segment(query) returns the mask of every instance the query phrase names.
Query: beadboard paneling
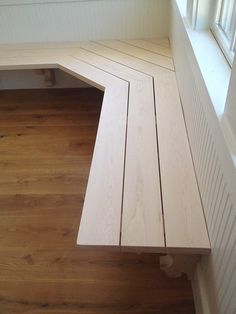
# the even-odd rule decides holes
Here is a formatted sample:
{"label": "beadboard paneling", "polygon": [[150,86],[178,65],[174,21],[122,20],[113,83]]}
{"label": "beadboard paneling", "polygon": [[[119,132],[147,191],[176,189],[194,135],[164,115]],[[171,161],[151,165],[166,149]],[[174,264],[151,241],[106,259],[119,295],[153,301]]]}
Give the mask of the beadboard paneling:
{"label": "beadboard paneling", "polygon": [[42,42],[73,41],[78,41],[104,39],[117,39],[159,37],[164,37],[168,35],[168,12],[169,0],[116,0],[56,1],[28,1],[10,2],[12,4],[6,5],[7,1],[0,2],[0,43]]}
{"label": "beadboard paneling", "polygon": [[172,2],[171,35],[171,39],[176,68],[179,87],[192,154],[207,224],[212,251],[211,255],[203,258],[200,265],[202,272],[211,313],[214,314],[236,314],[236,239],[236,174],[234,164],[224,138],[218,118],[215,112],[208,93],[195,57],[181,17],[177,8],[174,0]]}

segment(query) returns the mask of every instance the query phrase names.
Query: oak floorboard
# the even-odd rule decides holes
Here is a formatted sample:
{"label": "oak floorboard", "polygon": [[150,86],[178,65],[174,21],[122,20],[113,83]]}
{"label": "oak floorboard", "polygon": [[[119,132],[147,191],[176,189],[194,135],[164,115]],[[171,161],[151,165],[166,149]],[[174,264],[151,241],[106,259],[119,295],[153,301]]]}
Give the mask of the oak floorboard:
{"label": "oak floorboard", "polygon": [[[82,250],[76,246],[76,240],[96,133],[96,127],[90,135],[90,113],[96,111],[99,118],[102,94],[94,90],[67,90],[53,91],[11,91],[0,93],[0,116],[3,121],[8,106],[12,108],[17,103],[18,115],[27,116],[39,103],[39,94],[42,101],[41,113],[46,115],[49,109],[53,115],[53,106],[59,106],[62,115],[58,114],[57,120],[63,130],[63,123],[68,126],[68,122],[64,117],[68,110],[78,111],[77,116],[79,117],[81,99],[88,99],[84,103],[83,118],[88,120],[88,133],[87,146],[79,145],[82,138],[78,136],[78,145],[71,147],[65,144],[76,137],[79,129],[73,127],[64,139],[57,135],[59,124],[55,125],[52,117],[51,128],[49,116],[40,140],[40,133],[29,133],[30,142],[35,148],[26,150],[27,146],[19,136],[10,142],[15,148],[7,147],[0,139],[0,150],[6,149],[6,153],[0,155],[0,171],[1,175],[0,194],[0,314],[40,314],[153,314],[194,313],[193,299],[190,282],[184,277],[177,279],[169,279],[158,269],[159,254],[144,254],[124,253],[108,251]],[[21,125],[13,113],[11,124],[12,128],[23,129],[27,124]],[[54,136],[55,148],[49,147],[52,143],[46,136],[48,130],[48,137]],[[60,142],[68,148],[66,156],[60,146]],[[40,151],[34,143],[34,137],[43,149]],[[29,182],[26,187],[23,178]],[[6,122],[5,127],[9,131],[9,126]],[[54,124],[55,132],[51,132]],[[5,131],[2,124],[1,131]],[[74,178],[69,181],[65,178]],[[32,125],[34,121],[28,121]]]}
{"label": "oak floorboard", "polygon": [[[83,205],[84,191],[81,193],[76,192],[76,194],[59,194],[57,190],[57,194],[28,194],[27,197],[23,194],[5,194],[0,196],[0,216],[7,216],[8,218],[12,216],[29,215],[33,216],[36,215],[47,216],[49,213],[54,216],[64,214],[66,210],[66,214],[78,214],[78,209],[82,208]],[[7,192],[10,193],[10,191]]]}

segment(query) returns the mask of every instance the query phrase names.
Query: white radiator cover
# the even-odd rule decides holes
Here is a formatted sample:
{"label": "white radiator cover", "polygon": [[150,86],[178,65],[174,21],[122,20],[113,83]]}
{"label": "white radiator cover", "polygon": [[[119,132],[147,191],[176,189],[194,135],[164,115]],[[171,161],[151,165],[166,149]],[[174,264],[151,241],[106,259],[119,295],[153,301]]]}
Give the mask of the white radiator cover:
{"label": "white radiator cover", "polygon": [[0,0],[0,43],[50,42],[65,41],[83,41],[105,39],[116,39],[162,37],[168,36],[168,16],[169,0],[65,0]]}
{"label": "white radiator cover", "polygon": [[[236,314],[236,181],[235,168],[223,135],[218,118],[215,112],[193,51],[179,11],[174,0],[172,0],[171,35],[171,41],[174,57],[178,82],[186,123],[192,155],[206,219],[212,251],[211,255],[203,258],[199,266],[198,271],[201,275],[196,274],[196,280],[202,280],[197,284],[200,287],[204,286],[204,296],[196,295],[196,302],[200,302],[205,296],[209,306],[202,304],[197,304],[198,313],[227,314]],[[196,288],[195,293],[200,292]]]}

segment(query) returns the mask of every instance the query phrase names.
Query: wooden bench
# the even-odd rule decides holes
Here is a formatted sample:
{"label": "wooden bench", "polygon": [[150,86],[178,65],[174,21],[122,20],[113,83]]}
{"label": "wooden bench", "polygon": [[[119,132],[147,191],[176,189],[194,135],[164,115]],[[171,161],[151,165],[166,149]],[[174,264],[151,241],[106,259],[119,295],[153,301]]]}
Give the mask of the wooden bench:
{"label": "wooden bench", "polygon": [[123,251],[152,252],[163,253],[161,257],[161,267],[169,275],[176,276],[185,271],[191,278],[196,263],[201,255],[209,253],[210,247],[204,216],[193,166],[183,114],[176,81],[173,62],[168,41],[162,38],[161,40],[149,40],[111,41],[91,43],[56,44],[49,47],[35,45],[21,49],[14,47],[3,47],[1,54],[0,69],[17,68],[46,68],[57,67],[105,91],[100,120],[78,236],[78,245],[100,248],[116,248]]}

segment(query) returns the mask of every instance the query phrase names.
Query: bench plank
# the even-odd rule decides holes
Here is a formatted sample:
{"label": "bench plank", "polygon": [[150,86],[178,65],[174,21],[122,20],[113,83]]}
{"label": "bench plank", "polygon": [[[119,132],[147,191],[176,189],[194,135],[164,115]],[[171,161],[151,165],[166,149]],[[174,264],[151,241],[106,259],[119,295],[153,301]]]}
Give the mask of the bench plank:
{"label": "bench plank", "polygon": [[126,152],[124,185],[123,208],[121,236],[121,246],[136,249],[141,247],[146,250],[156,250],[165,248],[160,186],[158,156],[155,117],[155,110],[153,90],[153,82],[151,77],[135,71],[97,55],[96,54],[96,45],[90,43],[82,46],[86,51],[78,50],[77,57],[94,65],[108,72],[116,75],[130,82],[128,119]]}
{"label": "bench plank", "polygon": [[145,50],[153,52],[167,57],[172,58],[172,54],[170,48],[171,47],[168,47],[152,43],[148,41],[144,40],[136,39],[132,39],[134,40],[123,40],[121,41],[136,47],[145,49]]}
{"label": "bench plank", "polygon": [[[106,57],[115,61],[135,68],[154,77],[158,135],[163,201],[164,218],[166,239],[166,244],[168,251],[179,252],[198,252],[205,253],[210,250],[210,246],[204,216],[191,157],[183,115],[176,82],[175,73],[158,67],[135,57],[126,56],[126,47],[118,41],[102,41],[101,50]],[[103,46],[105,45],[114,48],[112,49]]]}
{"label": "bench plank", "polygon": [[210,248],[207,230],[197,184],[192,160],[180,101],[175,77],[175,73],[169,73],[160,79],[156,79],[155,85],[156,105],[158,132],[160,160],[162,183],[162,188],[164,215],[166,238],[166,243],[169,253],[172,249],[181,248],[190,251],[195,249],[195,253],[199,248],[202,252]]}
{"label": "bench plank", "polygon": [[14,57],[8,58],[7,54],[6,56],[0,58],[0,70],[10,70],[31,69],[52,68],[57,68],[57,61],[58,61],[56,56],[50,56],[52,57],[47,56],[37,57],[33,56],[29,56],[25,57],[26,56]]}
{"label": "bench plank", "polygon": [[123,180],[126,133],[127,106],[128,104],[128,92],[129,88],[127,82],[87,64],[80,60],[73,58],[70,62],[64,61],[59,64],[74,73],[81,73],[82,64],[86,64],[86,68],[90,68],[92,76],[97,75],[102,72],[104,77],[106,86],[95,146],[82,214],[77,242],[80,245],[86,246],[113,247],[119,247],[120,243],[120,227],[122,202]]}
{"label": "bench plank", "polygon": [[126,173],[124,185],[123,215],[122,226],[122,236],[121,247],[125,247],[142,249],[142,251],[159,251],[165,247],[162,208],[160,186],[157,140],[156,133],[154,103],[152,81],[150,77],[150,82],[145,84],[141,88],[141,84],[131,85],[129,107],[128,132],[127,143],[126,166]]}
{"label": "bench plank", "polygon": [[[123,50],[126,54],[140,59],[148,62],[154,65],[155,65],[174,71],[174,66],[172,58],[156,54],[156,53],[148,51],[144,49],[136,47],[127,43],[119,41],[110,41],[114,44],[116,44],[116,49],[119,51]],[[105,45],[110,43],[107,41],[101,41],[97,42]]]}

